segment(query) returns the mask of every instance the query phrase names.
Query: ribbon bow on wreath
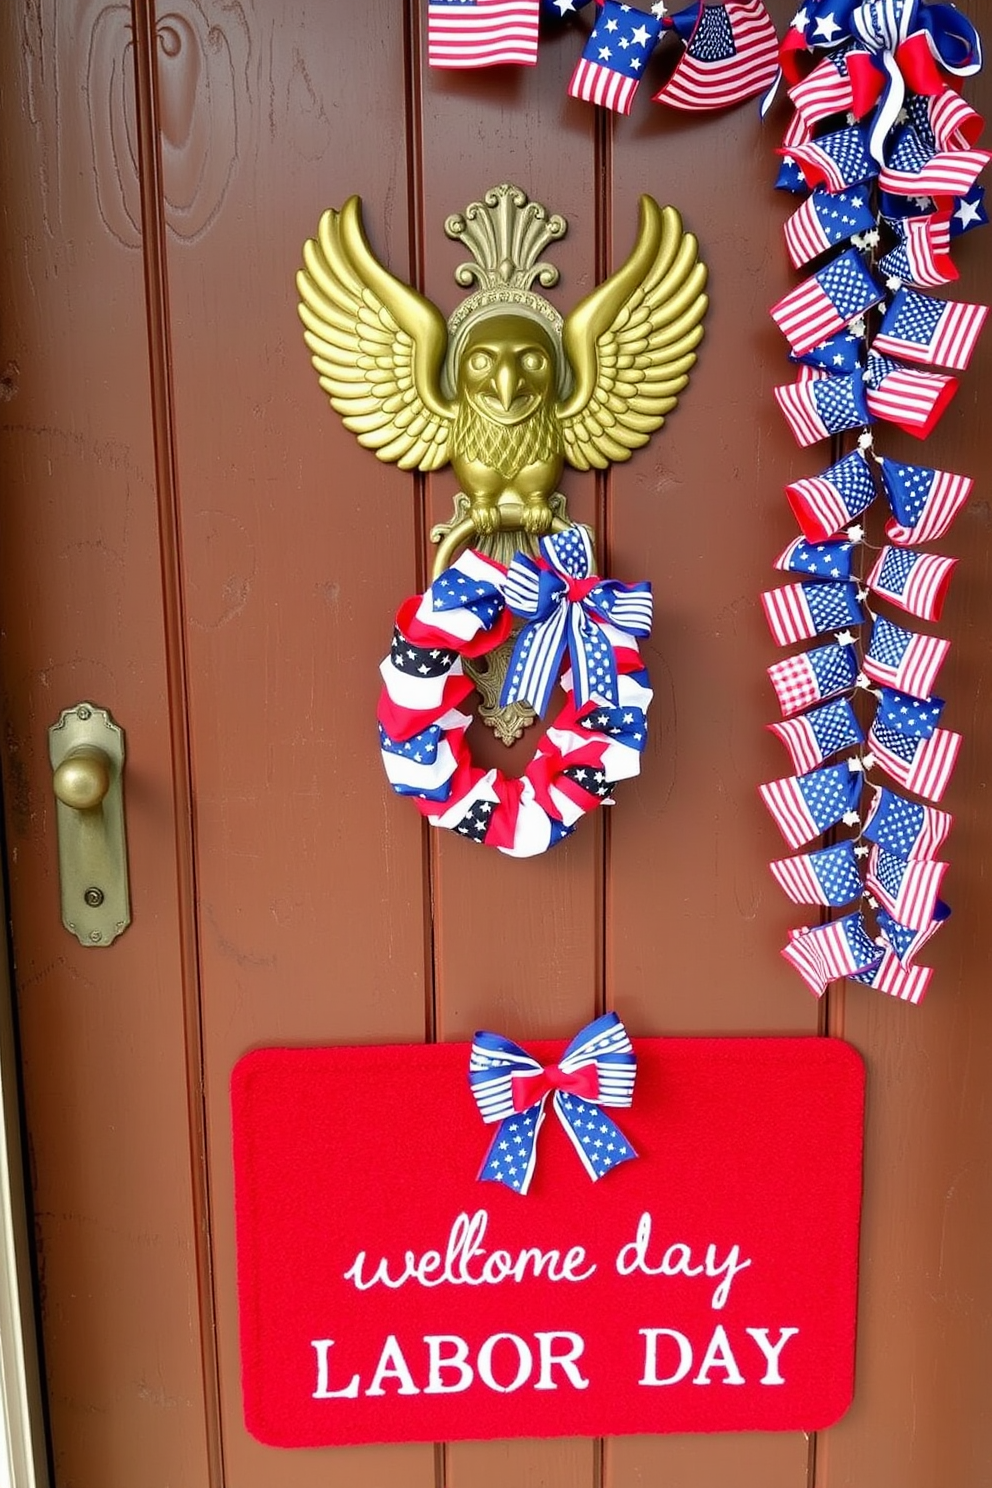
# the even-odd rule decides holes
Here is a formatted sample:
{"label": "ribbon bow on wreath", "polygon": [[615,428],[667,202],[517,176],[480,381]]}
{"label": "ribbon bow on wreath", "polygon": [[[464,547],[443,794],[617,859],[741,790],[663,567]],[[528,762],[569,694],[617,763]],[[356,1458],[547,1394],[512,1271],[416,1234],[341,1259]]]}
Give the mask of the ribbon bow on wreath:
{"label": "ribbon bow on wreath", "polygon": [[784,74],[792,86],[800,81],[796,52],[847,43],[844,62],[851,89],[853,114],[861,120],[878,106],[870,127],[869,146],[872,157],[884,166],[884,143],[899,119],[908,90],[935,98],[947,91],[948,85],[940,69],[960,79],[975,74],[982,68],[982,46],[974,25],[951,5],[920,0],[865,0],[860,4],[821,3],[802,8],[781,46],[781,63]]}
{"label": "ribbon bow on wreath", "polygon": [[617,662],[615,647],[616,631],[636,638],[649,635],[652,621],[651,585],[645,582],[630,586],[592,574],[593,554],[589,534],[579,526],[564,531],[541,539],[537,559],[518,553],[509,567],[505,590],[506,604],[513,613],[529,621],[517,639],[500,700],[501,707],[523,700],[541,716],[546,711],[566,648],[569,652],[577,712],[592,702],[618,707]]}
{"label": "ribbon bow on wreath", "polygon": [[470,1085],[484,1123],[500,1123],[479,1174],[479,1180],[497,1182],[526,1195],[535,1169],[537,1138],[550,1094],[556,1114],[593,1182],[616,1166],[638,1156],[619,1129],[600,1107],[629,1107],[632,1102],[637,1060],[621,1018],[611,1011],[590,1023],[572,1039],[558,1065],[545,1067],[514,1042],[496,1033],[477,1031],[472,1047],[469,1071]]}

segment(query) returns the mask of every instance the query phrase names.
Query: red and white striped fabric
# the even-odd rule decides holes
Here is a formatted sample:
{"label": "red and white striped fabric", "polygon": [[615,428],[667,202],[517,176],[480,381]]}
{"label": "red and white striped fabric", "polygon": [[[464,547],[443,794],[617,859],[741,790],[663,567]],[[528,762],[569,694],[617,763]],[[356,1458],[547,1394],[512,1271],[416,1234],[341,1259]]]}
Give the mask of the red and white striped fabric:
{"label": "red and white striped fabric", "polygon": [[902,367],[886,358],[878,359],[883,365],[873,364],[870,356],[868,372],[865,381],[865,394],[868,410],[872,416],[894,424],[905,432],[921,439],[928,437],[937,424],[957,391],[958,380],[951,376]]}
{"label": "red and white striped fabric", "polygon": [[[840,899],[828,897],[813,868],[817,854],[802,854],[797,856],[772,861],[769,865],[771,872],[788,898],[798,904],[810,905],[837,906]],[[855,892],[851,895],[852,899],[860,898],[861,888],[859,881]]]}
{"label": "red and white striped fabric", "polygon": [[908,545],[936,540],[945,535],[957,514],[969,498],[974,485],[971,477],[944,471],[934,471],[935,477],[924,508],[915,524],[908,526],[893,516],[886,524],[886,536],[896,545]]}
{"label": "red and white striped fabric", "polygon": [[964,196],[969,192],[981,172],[992,159],[992,154],[984,150],[968,149],[936,153],[920,171],[908,172],[882,165],[878,179],[880,189],[893,194],[912,197],[939,196]]}
{"label": "red and white striped fabric", "polygon": [[913,741],[915,748],[909,749],[901,748],[902,741],[892,739],[890,733],[874,727],[869,732],[868,744],[875,762],[897,783],[930,801],[939,802],[943,797],[954,771],[962,742],[960,733],[938,728],[927,738]]}
{"label": "red and white striped fabric", "polygon": [[568,87],[569,96],[604,107],[625,116],[630,113],[635,95],[640,84],[639,78],[629,76],[583,57],[577,64]]}
{"label": "red and white striped fabric", "polygon": [[960,275],[951,257],[950,247],[951,239],[950,225],[952,213],[947,212],[933,212],[929,215],[903,219],[901,227],[904,237],[903,247],[910,272],[911,283],[921,287],[936,287],[955,281]]}
{"label": "red and white striped fabric", "polygon": [[785,336],[796,356],[802,356],[826,340],[883,299],[885,294],[864,268],[855,250],[847,249],[841,255],[779,300],[770,310],[770,314]]}
{"label": "red and white striped fabric", "polygon": [[910,556],[904,547],[883,547],[866,581],[870,590],[906,612],[927,620],[939,620],[943,605],[957,559],[935,554],[912,554],[913,562],[903,578],[903,567],[899,560]]}
{"label": "red and white striped fabric", "polygon": [[862,662],[865,674],[881,684],[923,699],[931,695],[939,671],[950,647],[950,642],[943,638],[906,631],[883,619],[876,621],[875,632],[882,624],[905,638],[900,649],[876,648],[874,638]]}
{"label": "red and white striped fabric", "polygon": [[952,88],[948,87],[940,94],[927,100],[928,120],[938,148],[942,150],[966,149],[975,146],[984,129],[985,119]]}
{"label": "red and white striped fabric", "polygon": [[813,817],[800,791],[796,777],[785,777],[759,785],[759,792],[763,801],[790,847],[797,850],[821,835],[822,829]]}
{"label": "red and white striped fabric", "polygon": [[845,931],[846,923],[853,917],[849,916],[826,925],[809,928],[805,927],[790,932],[790,940],[780,953],[800,974],[816,997],[821,997],[831,982],[864,971],[883,956],[881,948],[873,946],[869,956],[867,937],[858,936],[853,940]]}
{"label": "red and white striped fabric", "polygon": [[[848,112],[852,106],[853,100],[850,80],[832,59],[826,58],[815,67],[804,80],[788,90],[788,94],[805,125],[812,126],[832,114]],[[790,143],[786,137],[785,144]]]}
{"label": "red and white striped fabric", "polygon": [[[927,323],[911,336],[899,330],[903,317],[894,317],[895,333],[889,334],[884,323],[872,343],[872,350],[876,353],[894,356],[913,363],[928,364],[933,363],[956,370],[966,370],[989,311],[985,305],[945,300],[937,320],[929,329],[935,311],[927,316]],[[922,304],[926,310],[940,302],[936,297],[919,295],[910,290],[911,304]],[[908,293],[903,291],[900,299]]]}
{"label": "red and white striped fabric", "polygon": [[928,989],[933,973],[933,968],[917,965],[907,967],[902,964],[890,949],[885,949],[879,966],[863,978],[865,985],[901,1000],[917,1005],[922,1001]]}
{"label": "red and white striped fabric", "polygon": [[475,0],[467,4],[428,3],[428,63],[435,68],[466,69],[508,64],[533,66],[537,63],[540,0]]}
{"label": "red and white striped fabric", "polygon": [[866,879],[867,888],[899,923],[913,930],[924,929],[932,923],[942,881],[949,865],[945,862],[931,859],[900,859],[874,844],[869,858]]}
{"label": "red and white striped fabric", "polygon": [[700,5],[697,23],[684,54],[667,83],[654,96],[653,101],[685,111],[709,110],[726,107],[765,91],[774,80],[778,70],[778,40],[774,24],[761,0],[726,0],[723,9],[732,34],[732,55],[707,56],[711,35],[704,29],[712,24],[706,13],[710,7]]}

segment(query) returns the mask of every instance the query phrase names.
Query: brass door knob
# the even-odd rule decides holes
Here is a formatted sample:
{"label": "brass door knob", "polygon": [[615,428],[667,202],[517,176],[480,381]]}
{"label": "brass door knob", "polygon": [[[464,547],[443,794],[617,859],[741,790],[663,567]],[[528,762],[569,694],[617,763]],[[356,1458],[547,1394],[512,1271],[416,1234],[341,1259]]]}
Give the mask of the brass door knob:
{"label": "brass door knob", "polygon": [[53,783],[56,797],[66,806],[82,811],[93,810],[101,804],[110,789],[111,779],[111,762],[105,752],[96,748],[87,748],[74,751],[63,760],[54,772]]}
{"label": "brass door knob", "polygon": [[107,711],[86,700],[64,711],[49,731],[49,755],[53,773],[63,925],[86,947],[109,946],[130,922],[123,792],[124,735]]}

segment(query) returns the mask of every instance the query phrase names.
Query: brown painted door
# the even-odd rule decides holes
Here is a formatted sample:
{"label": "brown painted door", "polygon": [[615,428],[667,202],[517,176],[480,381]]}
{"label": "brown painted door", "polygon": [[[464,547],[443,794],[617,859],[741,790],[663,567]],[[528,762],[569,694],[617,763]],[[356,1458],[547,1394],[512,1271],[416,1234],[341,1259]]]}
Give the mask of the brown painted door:
{"label": "brown painted door", "polygon": [[[3,766],[18,1005],[51,1436],[58,1488],[639,1488],[984,1488],[992,1477],[986,1362],[992,1325],[988,1087],[992,1072],[987,885],[992,839],[987,585],[992,567],[988,338],[926,458],[979,476],[979,491],[946,547],[963,557],[946,614],[948,720],[969,738],[953,789],[953,919],[936,946],[934,991],[917,1010],[852,985],[817,1006],[776,955],[792,917],[764,866],[781,845],[756,801],[755,783],[782,772],[763,669],[774,657],[755,599],[792,530],[781,487],[817,467],[790,444],[770,394],[786,374],[781,340],[763,312],[788,284],[779,228],[789,206],[770,191],[774,137],[749,109],[685,120],[642,103],[618,125],[565,97],[575,34],[547,43],[535,70],[484,76],[428,74],[416,0],[337,1],[140,0],[27,0],[2,8],[4,255],[0,331],[4,487],[2,614]],[[844,1422],[823,1436],[667,1437],[279,1453],[253,1443],[241,1425],[227,1085],[234,1061],[255,1045],[464,1038],[481,1022],[527,1037],[566,1035],[603,1006],[616,1006],[635,1033],[837,1033],[865,1052],[870,1081],[857,1400]],[[608,573],[654,581],[658,617],[648,655],[658,719],[642,777],[549,857],[520,863],[422,830],[416,814],[386,790],[371,722],[393,608],[425,576],[427,528],[449,512],[452,477],[409,477],[362,452],[325,406],[301,343],[291,280],[322,208],[360,192],[376,251],[450,311],[457,251],[440,233],[444,217],[506,178],[569,219],[559,303],[569,307],[630,247],[642,190],[680,207],[711,268],[712,310],[698,368],[682,406],[650,448],[607,477],[565,476],[572,514],[597,526]],[[110,708],[125,728],[133,926],[109,951],[84,950],[60,928],[46,726],[81,697]],[[981,236],[961,245],[964,298],[992,292]]]}

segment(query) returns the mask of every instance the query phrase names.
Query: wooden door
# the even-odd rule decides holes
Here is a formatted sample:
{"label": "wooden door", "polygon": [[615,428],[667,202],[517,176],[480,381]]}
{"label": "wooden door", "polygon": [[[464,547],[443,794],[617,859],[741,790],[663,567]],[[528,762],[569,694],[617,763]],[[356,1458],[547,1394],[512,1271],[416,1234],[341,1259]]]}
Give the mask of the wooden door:
{"label": "wooden door", "polygon": [[[979,489],[947,547],[963,557],[945,617],[955,648],[945,673],[950,721],[968,734],[953,792],[953,919],[935,948],[935,989],[918,1010],[850,985],[817,1006],[776,953],[793,918],[766,871],[780,847],[754,786],[781,771],[764,668],[774,656],[755,598],[792,529],[781,487],[816,467],[793,447],[770,394],[786,374],[782,342],[764,311],[789,285],[779,229],[789,206],[771,192],[774,136],[751,109],[685,119],[646,104],[621,123],[565,98],[576,34],[547,42],[536,69],[479,76],[427,73],[417,0],[328,5],[308,0],[160,0],[24,0],[1,13],[6,229],[0,355],[5,502],[2,584],[3,769],[19,1021],[51,1439],[57,1488],[497,1488],[632,1488],[653,1482],[671,1488],[984,1488],[992,1469],[985,1374],[992,1310],[986,1239],[992,1220],[986,1091],[992,1070],[987,864],[992,845],[987,585],[991,558],[987,340],[926,458],[979,476]],[[228,1083],[235,1060],[257,1045],[462,1039],[482,1023],[526,1037],[564,1036],[608,1005],[637,1033],[835,1033],[864,1051],[870,1077],[857,1395],[849,1415],[817,1440],[797,1434],[552,1441],[279,1453],[248,1438],[240,1414]],[[522,863],[428,833],[383,782],[373,728],[378,672],[395,605],[424,579],[429,525],[449,513],[453,478],[408,476],[362,452],[328,409],[310,370],[296,319],[293,273],[322,208],[360,192],[376,251],[450,310],[457,250],[441,236],[442,219],[504,179],[568,217],[558,303],[569,307],[629,249],[642,190],[679,206],[711,269],[712,309],[698,367],[680,409],[650,448],[604,478],[565,476],[571,511],[599,531],[608,573],[654,581],[658,618],[648,649],[657,721],[641,779],[549,856]],[[84,950],[60,928],[47,725],[82,697],[109,707],[128,733],[127,803],[134,924],[109,951]],[[963,298],[992,290],[983,241],[961,248]]]}

